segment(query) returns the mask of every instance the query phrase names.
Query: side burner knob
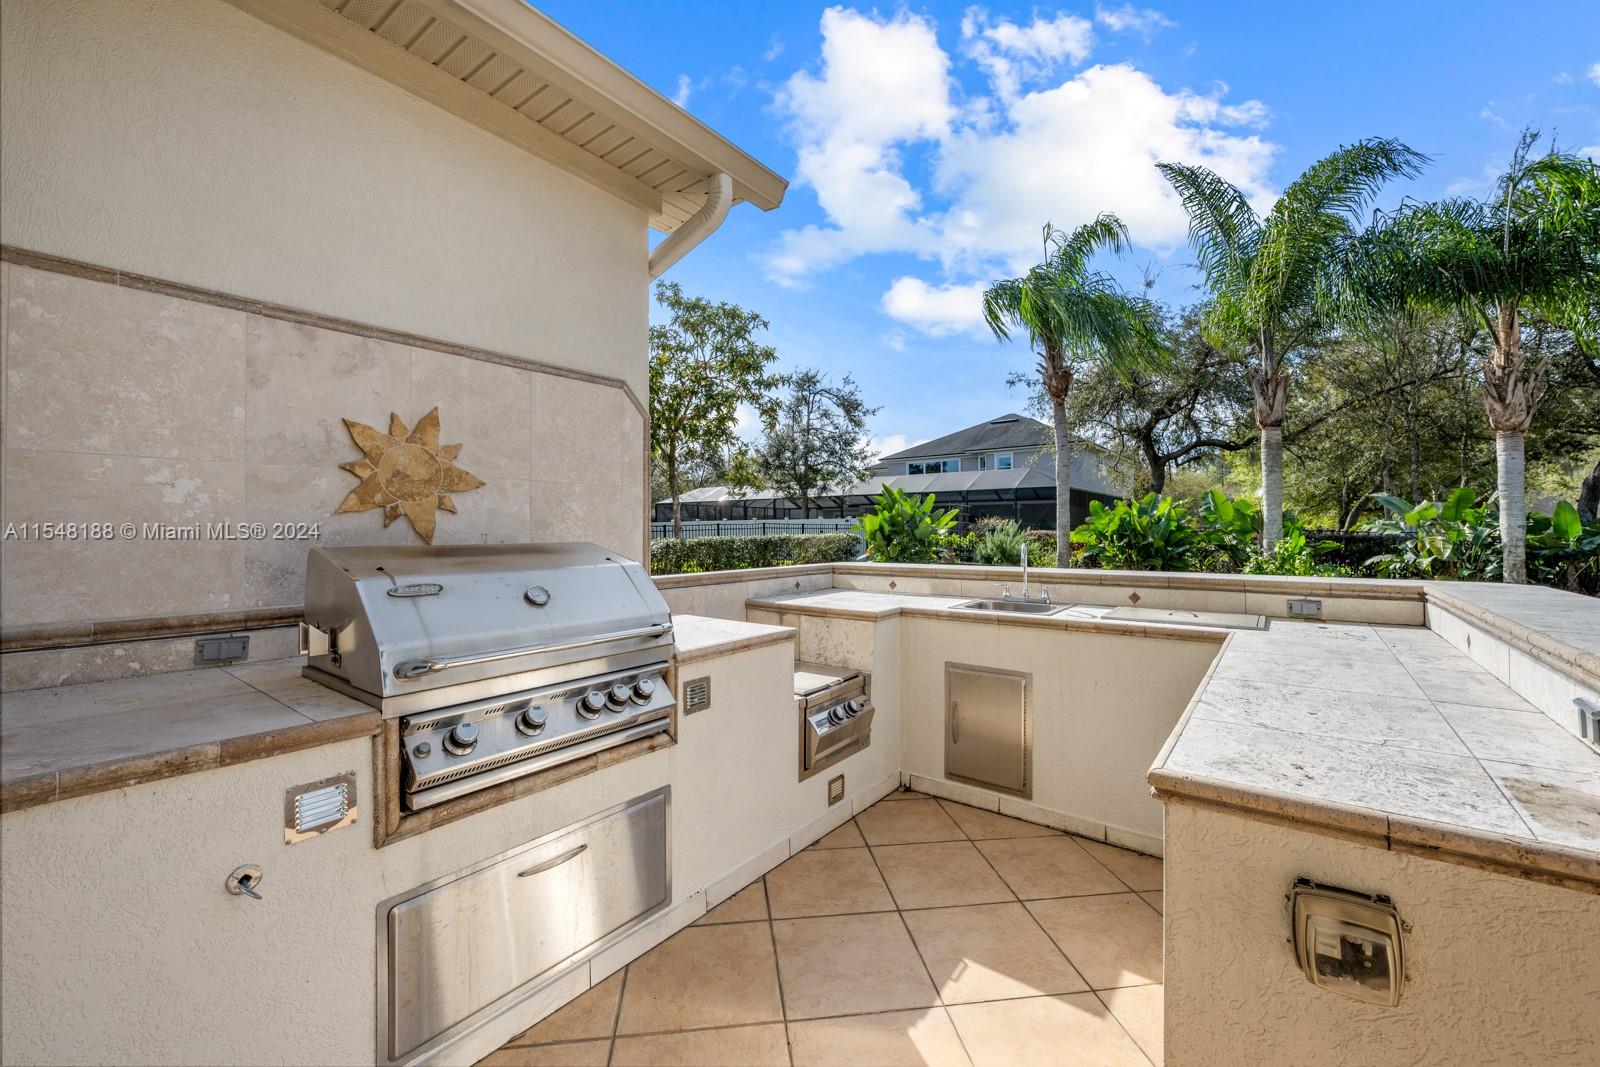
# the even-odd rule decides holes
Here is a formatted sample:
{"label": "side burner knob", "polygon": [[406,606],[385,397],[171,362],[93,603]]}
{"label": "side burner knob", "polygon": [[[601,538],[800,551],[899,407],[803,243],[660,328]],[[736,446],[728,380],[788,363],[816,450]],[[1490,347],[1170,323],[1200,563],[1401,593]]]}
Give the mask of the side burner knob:
{"label": "side burner knob", "polygon": [[606,699],[605,694],[598,690],[587,692],[579,701],[577,708],[578,714],[586,719],[594,719],[603,711],[606,705]]}
{"label": "side burner knob", "polygon": [[457,724],[446,734],[443,744],[446,751],[454,755],[465,755],[474,749],[478,741],[479,734],[478,727],[472,722],[463,721]]}
{"label": "side burner knob", "polygon": [[854,718],[861,714],[865,706],[863,702],[859,699],[852,698],[846,702],[845,707],[846,715],[850,718]]}
{"label": "side burner knob", "polygon": [[839,705],[832,708],[828,713],[828,721],[836,725],[844,723],[847,720],[848,716],[844,705]]}

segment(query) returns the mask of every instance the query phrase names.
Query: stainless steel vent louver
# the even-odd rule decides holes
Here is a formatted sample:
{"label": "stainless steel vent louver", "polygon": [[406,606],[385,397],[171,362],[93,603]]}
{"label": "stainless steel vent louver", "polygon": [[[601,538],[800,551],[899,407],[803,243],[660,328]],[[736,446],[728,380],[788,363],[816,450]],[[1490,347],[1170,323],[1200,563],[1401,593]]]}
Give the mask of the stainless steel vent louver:
{"label": "stainless steel vent louver", "polygon": [[357,813],[355,771],[351,771],[328,779],[293,787],[286,791],[284,809],[286,844],[294,844],[355,822]]}

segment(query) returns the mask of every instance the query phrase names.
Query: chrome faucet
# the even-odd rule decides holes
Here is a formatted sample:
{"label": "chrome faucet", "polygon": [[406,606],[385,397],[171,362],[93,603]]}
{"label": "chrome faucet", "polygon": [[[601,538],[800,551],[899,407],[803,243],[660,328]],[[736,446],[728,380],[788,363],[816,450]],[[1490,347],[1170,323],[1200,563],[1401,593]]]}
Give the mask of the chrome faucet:
{"label": "chrome faucet", "polygon": [[[1046,604],[1051,603],[1048,589],[1042,589],[1039,597],[1035,598],[1029,596],[1028,573],[1028,554],[1025,542],[1020,549],[1020,564],[1022,571],[1022,586],[1020,594],[1016,599],[1023,601],[1037,600]],[[1012,600],[1009,583],[1002,583],[1001,600]]]}
{"label": "chrome faucet", "polygon": [[1028,599],[1028,554],[1025,540],[1021,545],[1019,550],[1022,573],[1022,589],[1021,596],[1024,600]]}

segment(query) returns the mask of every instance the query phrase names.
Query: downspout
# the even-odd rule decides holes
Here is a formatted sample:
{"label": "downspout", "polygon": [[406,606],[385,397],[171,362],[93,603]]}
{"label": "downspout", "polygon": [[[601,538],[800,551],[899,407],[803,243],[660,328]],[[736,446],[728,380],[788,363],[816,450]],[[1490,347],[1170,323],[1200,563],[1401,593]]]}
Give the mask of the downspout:
{"label": "downspout", "polygon": [[723,171],[710,176],[706,182],[707,200],[703,207],[681,225],[657,247],[650,257],[648,266],[650,279],[657,278],[697,246],[722,224],[732,204],[732,178]]}

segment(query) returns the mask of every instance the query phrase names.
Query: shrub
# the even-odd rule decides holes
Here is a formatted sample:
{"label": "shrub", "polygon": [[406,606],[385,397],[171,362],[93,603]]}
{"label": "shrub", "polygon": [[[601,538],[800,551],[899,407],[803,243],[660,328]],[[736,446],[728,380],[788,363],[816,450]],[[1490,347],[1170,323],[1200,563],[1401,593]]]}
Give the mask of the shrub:
{"label": "shrub", "polygon": [[1188,510],[1171,498],[1149,494],[1136,502],[1121,500],[1109,509],[1098,501],[1090,501],[1090,519],[1072,531],[1071,539],[1080,549],[1078,555],[1085,565],[1109,569],[1172,571],[1190,570],[1206,548],[1197,526],[1191,521]]}
{"label": "shrub", "polygon": [[1049,530],[1037,530],[1031,529],[1024,532],[1024,536],[1029,546],[1029,565],[1041,567],[1058,567],[1058,545],[1055,533]]}
{"label": "shrub", "polygon": [[1529,576],[1537,583],[1591,595],[1600,595],[1600,520],[1583,523],[1574,505],[1564,500],[1557,503],[1551,514],[1534,513],[1529,516],[1527,539]]}
{"label": "shrub", "polygon": [[876,501],[876,511],[862,515],[855,530],[866,543],[868,555],[874,562],[934,562],[937,558],[941,540],[956,523],[957,510],[934,511],[935,498],[932,493],[922,497],[910,496],[892,486],[886,488]]}
{"label": "shrub", "polygon": [[1229,570],[1243,566],[1258,551],[1262,519],[1260,507],[1255,501],[1247,498],[1230,499],[1218,489],[1211,489],[1201,501],[1201,529],[1216,554],[1232,564]]}
{"label": "shrub", "polygon": [[1316,556],[1337,546],[1333,541],[1310,542],[1303,529],[1297,526],[1285,532],[1284,537],[1275,543],[1271,551],[1253,552],[1244,565],[1243,572],[1247,574],[1266,575],[1344,577],[1354,576],[1353,568],[1332,563],[1318,562]]}
{"label": "shrub", "polygon": [[[1014,521],[1002,520],[994,523],[989,523],[975,531],[977,537],[972,553],[973,562],[980,565],[1001,566],[1019,564],[1025,540],[1024,533]],[[1030,562],[1034,561],[1030,553]]]}
{"label": "shrub", "polygon": [[710,537],[682,540],[664,539],[653,541],[651,547],[651,572],[658,575],[755,568],[793,564],[847,561],[858,554],[857,538],[849,532],[825,534]]}
{"label": "shrub", "polygon": [[1488,509],[1493,497],[1480,504],[1471,488],[1457,488],[1444,502],[1423,502],[1415,506],[1389,494],[1373,494],[1373,498],[1395,517],[1371,521],[1364,530],[1396,538],[1396,550],[1374,556],[1365,562],[1382,577],[1500,581],[1502,564],[1498,517]]}

